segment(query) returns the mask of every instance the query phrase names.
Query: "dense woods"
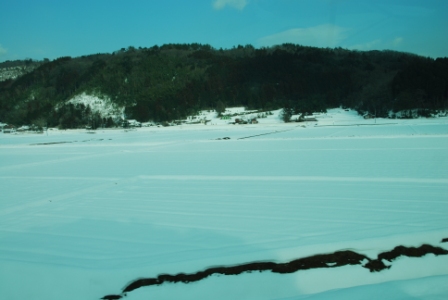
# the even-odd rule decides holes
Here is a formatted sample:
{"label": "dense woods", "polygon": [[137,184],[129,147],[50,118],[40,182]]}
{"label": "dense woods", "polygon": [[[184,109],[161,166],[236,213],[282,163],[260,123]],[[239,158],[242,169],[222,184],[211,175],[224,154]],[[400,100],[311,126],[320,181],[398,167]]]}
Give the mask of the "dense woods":
{"label": "dense woods", "polygon": [[267,48],[257,49],[250,45],[240,46],[225,50],[215,49],[208,45],[194,44],[169,44],[147,48],[124,48],[111,54],[98,54],[74,58],[63,57],[50,61],[41,62],[33,71],[17,78],[0,82],[0,121],[15,124],[45,124],[70,128],[79,127],[96,118],[98,123],[110,124],[111,120],[104,119],[90,112],[87,106],[66,104],[67,100],[83,92],[108,98],[115,103],[125,107],[126,116],[142,121],[166,121],[184,118],[202,109],[220,109],[232,106],[244,106],[248,108],[265,110],[283,108],[291,113],[308,113],[340,106],[353,108],[362,113],[370,113],[380,117],[386,117],[397,111],[413,111],[426,117],[434,110],[448,109],[448,58],[431,59],[411,54],[391,51],[351,51],[340,48],[325,49],[288,44]]}

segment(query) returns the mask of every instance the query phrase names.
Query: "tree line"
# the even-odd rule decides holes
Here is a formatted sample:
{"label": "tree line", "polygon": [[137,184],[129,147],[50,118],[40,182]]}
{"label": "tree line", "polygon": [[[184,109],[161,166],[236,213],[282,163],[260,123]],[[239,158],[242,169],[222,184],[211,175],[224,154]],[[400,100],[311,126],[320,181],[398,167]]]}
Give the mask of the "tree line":
{"label": "tree line", "polygon": [[[268,110],[282,108],[292,113],[309,113],[339,106],[356,109],[361,113],[370,113],[384,118],[391,112],[417,110],[423,115],[448,108],[448,58],[431,59],[411,54],[392,51],[352,51],[340,48],[319,48],[288,44],[258,49],[250,45],[240,45],[231,49],[215,49],[209,45],[197,44],[168,44],[149,48],[128,47],[109,54],[97,54],[73,58],[63,57],[50,61],[41,62],[33,71],[18,78],[0,82],[0,121],[15,124],[45,123],[51,126],[74,128],[86,125],[91,119],[85,117],[85,107],[72,107],[65,102],[83,92],[109,98],[112,102],[125,107],[126,116],[142,121],[168,121],[180,119],[204,109],[214,109],[233,106],[244,106],[250,109]],[[108,120],[101,120],[102,125]]]}

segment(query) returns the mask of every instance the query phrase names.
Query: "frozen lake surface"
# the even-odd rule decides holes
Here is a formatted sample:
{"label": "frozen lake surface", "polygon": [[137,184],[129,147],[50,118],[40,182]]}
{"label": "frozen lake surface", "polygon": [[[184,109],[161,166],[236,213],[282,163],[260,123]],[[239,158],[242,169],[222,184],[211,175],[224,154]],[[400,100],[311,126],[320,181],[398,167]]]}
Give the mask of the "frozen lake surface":
{"label": "frozen lake surface", "polygon": [[[212,266],[226,266],[258,261],[286,262],[298,258],[341,250],[351,250],[371,257],[400,245],[417,247],[425,243],[448,249],[448,243],[440,243],[448,236],[448,118],[377,122],[334,117],[327,125],[351,125],[347,126],[298,126],[299,123],[279,124],[192,126],[138,129],[134,131],[106,130],[91,134],[81,131],[49,131],[48,135],[0,135],[0,294],[3,299],[98,299],[109,294],[119,294],[129,282],[142,277],[155,277],[160,274],[194,273]],[[246,273],[236,276],[214,275],[202,281],[188,284],[176,283],[141,288],[127,294],[126,299],[349,299],[446,299],[448,295],[448,256],[435,256],[431,254],[420,258],[401,257],[392,263],[390,270],[374,273],[360,266],[307,270],[285,275],[267,272]]]}

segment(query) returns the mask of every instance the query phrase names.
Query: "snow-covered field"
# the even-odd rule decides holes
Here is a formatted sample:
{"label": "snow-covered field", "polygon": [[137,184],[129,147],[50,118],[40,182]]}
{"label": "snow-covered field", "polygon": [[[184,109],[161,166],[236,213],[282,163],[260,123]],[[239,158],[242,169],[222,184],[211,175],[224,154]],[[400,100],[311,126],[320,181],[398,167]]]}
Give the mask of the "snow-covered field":
{"label": "snow-covered field", "polygon": [[[318,117],[318,122],[282,124],[271,116],[254,125],[231,125],[211,121],[212,125],[189,125],[131,130],[98,130],[94,135],[81,131],[50,131],[46,134],[0,135],[0,299],[98,299],[109,294],[120,294],[127,284],[138,278],[156,277],[160,274],[194,273],[212,266],[229,266],[258,261],[286,262],[298,258],[344,250],[351,250],[371,257],[400,245],[417,247],[425,243],[448,250],[448,243],[441,243],[442,238],[448,238],[448,118],[405,120],[364,120],[353,112],[337,109]],[[448,299],[448,255],[437,256],[430,254],[420,258],[401,257],[391,263],[391,269],[373,273],[359,265],[306,270],[285,274],[251,272],[233,276],[215,275],[194,283],[168,283],[158,286],[142,287],[126,294],[127,299]]]}

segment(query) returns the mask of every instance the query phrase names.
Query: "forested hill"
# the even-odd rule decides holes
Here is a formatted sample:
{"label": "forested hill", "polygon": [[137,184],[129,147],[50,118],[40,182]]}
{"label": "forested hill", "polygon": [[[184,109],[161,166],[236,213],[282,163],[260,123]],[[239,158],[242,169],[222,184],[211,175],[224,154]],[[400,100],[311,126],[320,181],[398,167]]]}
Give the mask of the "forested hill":
{"label": "forested hill", "polygon": [[87,108],[65,103],[70,99],[82,93],[100,96],[126,108],[126,116],[141,121],[160,121],[181,119],[202,109],[220,108],[228,106],[244,106],[255,109],[268,109],[285,108],[291,112],[300,113],[325,110],[326,108],[342,106],[356,109],[362,113],[369,112],[378,116],[387,116],[390,111],[402,111],[417,109],[423,114],[435,110],[448,109],[448,58],[429,59],[411,54],[391,51],[375,51],[363,52],[340,49],[325,49],[288,44],[267,48],[256,49],[249,45],[226,50],[217,50],[208,45],[194,44],[171,44],[147,48],[130,47],[110,54],[98,54],[74,58],[62,57],[52,61],[40,62],[38,67],[25,75],[0,82],[0,121],[17,125],[37,123],[55,126],[63,124],[67,127],[81,126],[82,120],[66,123],[63,118],[74,118]]}

